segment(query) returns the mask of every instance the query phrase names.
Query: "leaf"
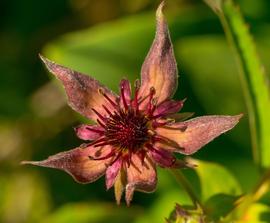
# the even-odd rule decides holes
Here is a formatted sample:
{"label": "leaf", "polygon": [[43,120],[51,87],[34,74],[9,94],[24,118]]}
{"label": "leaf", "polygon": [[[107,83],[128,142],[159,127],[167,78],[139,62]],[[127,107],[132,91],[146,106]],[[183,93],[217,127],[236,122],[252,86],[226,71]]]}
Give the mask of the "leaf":
{"label": "leaf", "polygon": [[261,223],[266,222],[264,223],[269,222],[270,218],[270,207],[264,204],[260,203],[256,203],[252,204],[245,214],[239,222],[239,223],[244,222]]}
{"label": "leaf", "polygon": [[[147,48],[149,49],[155,32],[155,16],[154,15],[146,15],[128,18],[111,22],[84,30],[65,35],[53,42],[52,42],[45,47],[44,52],[47,57],[57,62],[79,71],[83,73],[88,74],[97,79],[107,86],[115,91],[118,91],[118,84],[124,76],[128,76],[131,82],[135,80],[139,75],[142,62],[146,54]],[[139,35],[139,33],[143,33],[143,35]]]}
{"label": "leaf", "polygon": [[222,193],[224,194],[231,195],[240,195],[241,193],[241,189],[239,184],[232,174],[224,167],[220,165],[215,163],[198,160],[196,160],[189,158],[191,163],[193,163],[198,166],[194,169],[196,172],[198,174],[201,186],[201,196],[203,201],[205,201],[214,195]]}
{"label": "leaf", "polygon": [[235,143],[241,143],[245,149],[250,147],[250,143],[246,136],[249,134],[248,129],[247,113],[245,108],[244,99],[241,89],[239,78],[236,74],[237,72],[237,68],[234,63],[231,53],[226,43],[226,39],[220,35],[200,35],[185,37],[176,43],[176,53],[179,58],[181,58],[181,63],[183,67],[185,67],[188,72],[187,78],[191,86],[192,90],[205,110],[207,114],[237,114],[241,112],[245,114],[238,126],[227,135],[234,138]]}
{"label": "leaf", "polygon": [[251,130],[251,134],[253,146],[253,152],[254,160],[259,164],[266,166],[270,166],[270,140],[269,136],[270,132],[270,115],[269,111],[270,107],[270,96],[268,75],[266,76],[264,68],[257,54],[256,46],[245,22],[240,12],[239,8],[236,7],[232,0],[222,0],[221,2],[217,0],[204,0],[212,9],[216,3],[220,5],[219,10],[214,10],[220,18],[222,24],[228,39],[234,48],[239,65],[243,89],[249,114],[249,119]]}
{"label": "leaf", "polygon": [[205,208],[207,213],[207,216],[210,217],[211,220],[216,221],[220,220],[222,218],[226,217],[237,205],[237,201],[238,201],[240,197],[238,196],[234,196],[220,193],[213,196],[208,199],[205,204]]}
{"label": "leaf", "polygon": [[182,204],[186,204],[191,205],[191,204],[188,197],[185,193],[184,191],[179,191],[179,188],[176,189],[170,188],[171,189],[166,191],[168,192],[162,194],[157,197],[156,201],[148,211],[142,216],[135,221],[135,223],[147,223],[151,222],[160,223],[164,223],[164,218],[169,215],[174,208],[175,204],[175,202],[178,202]]}
{"label": "leaf", "polygon": [[18,172],[9,175],[3,174],[0,175],[0,214],[0,222],[37,222],[49,213],[51,206],[51,198],[49,193],[47,189],[47,186],[42,177],[32,173],[24,173],[21,171],[16,171]]}
{"label": "leaf", "polygon": [[[113,90],[117,91],[119,82],[125,75],[131,82],[140,77],[139,76],[142,64],[154,38],[155,32],[155,13],[150,13],[127,17],[83,30],[64,35],[51,42],[41,52],[48,58],[58,63],[73,69],[90,75]],[[173,40],[182,36],[196,32],[203,32],[194,27],[204,24],[208,29],[209,21],[213,21],[213,15],[207,13],[200,16],[196,13],[201,9],[195,7],[190,9],[183,9],[179,11],[177,16],[166,16],[170,22],[169,26]],[[166,9],[166,15],[169,14]]]}
{"label": "leaf", "polygon": [[124,222],[128,222],[132,221],[141,214],[141,210],[135,207],[131,208],[123,207],[116,206],[115,204],[93,203],[86,203],[80,202],[82,203],[72,203],[64,205],[47,217],[42,220],[41,223],[48,223],[46,222],[55,223],[74,223],[72,222],[81,223],[86,223],[93,222],[97,223],[108,222],[113,223]]}

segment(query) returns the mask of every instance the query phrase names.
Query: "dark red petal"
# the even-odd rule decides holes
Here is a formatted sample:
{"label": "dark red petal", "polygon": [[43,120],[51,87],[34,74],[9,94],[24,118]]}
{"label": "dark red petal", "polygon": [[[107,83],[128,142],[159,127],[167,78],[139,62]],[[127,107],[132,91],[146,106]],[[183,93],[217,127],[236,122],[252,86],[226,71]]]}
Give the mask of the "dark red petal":
{"label": "dark red petal", "polygon": [[107,168],[106,173],[106,186],[107,190],[111,188],[113,185],[120,170],[122,166],[122,159],[120,158],[118,159],[111,165]]}
{"label": "dark red petal", "polygon": [[[196,118],[183,122],[176,123],[172,124],[162,127],[156,129],[157,134],[164,138],[166,138],[170,141],[167,145],[169,150],[173,149],[173,151],[185,154],[187,155],[195,153],[197,151],[203,146],[211,141],[215,138],[233,128],[239,121],[242,115],[238,115],[234,116],[204,116]],[[173,145],[174,142],[178,146],[171,146],[175,148],[170,148],[169,144]],[[165,143],[161,143],[160,147]]]}
{"label": "dark red petal", "polygon": [[194,112],[182,112],[184,113],[179,113],[168,115],[167,118],[170,118],[176,121],[177,122],[184,121],[190,118],[194,115]]}
{"label": "dark red petal", "polygon": [[98,126],[82,124],[82,125],[79,126],[74,128],[75,131],[77,136],[81,139],[86,140],[95,140],[100,137],[104,134],[104,129],[102,127]]}
{"label": "dark red petal", "polygon": [[183,107],[184,101],[180,101],[169,100],[162,102],[155,110],[153,114],[154,117],[164,117],[170,114],[176,113],[177,112]]}
{"label": "dark red petal", "polygon": [[156,189],[157,179],[156,168],[154,164],[148,156],[145,157],[144,162],[142,162],[140,158],[137,155],[133,154],[131,158],[131,164],[130,166],[126,166],[127,180],[126,191],[126,195],[125,200],[126,198],[127,205],[129,205],[133,197],[133,194],[135,190],[145,192],[152,192]]}
{"label": "dark red petal", "polygon": [[139,96],[143,98],[148,94],[151,87],[155,87],[156,92],[155,96],[158,98],[157,104],[173,96],[177,88],[177,84],[178,74],[177,67],[168,28],[162,10],[165,2],[162,2],[157,10],[156,15],[157,24],[156,31],[156,35],[150,50],[142,66],[141,75],[141,87],[139,92]]}
{"label": "dark red petal", "polygon": [[173,167],[176,161],[176,159],[172,154],[171,152],[162,149],[158,149],[152,148],[150,151],[151,156],[153,159],[159,166],[164,167]]}
{"label": "dark red petal", "polygon": [[47,159],[42,161],[23,161],[22,164],[29,164],[46,167],[54,168],[62,170],[66,172],[72,176],[77,182],[82,183],[88,183],[92,182],[96,180],[104,174],[108,164],[112,159],[102,160],[93,160],[88,157],[93,156],[97,157],[105,155],[110,152],[111,148],[110,147],[106,147],[99,149],[91,147],[83,148],[78,147],[72,150],[64,152],[59,153],[55,155],[51,156]]}
{"label": "dark red petal", "polygon": [[96,120],[97,116],[95,112],[91,109],[94,108],[102,115],[107,115],[107,114],[101,105],[106,105],[110,110],[114,109],[112,105],[106,100],[104,96],[100,93],[101,91],[114,101],[116,100],[116,95],[111,91],[101,84],[96,80],[88,76],[53,62],[40,55],[40,57],[50,72],[56,76],[63,84],[68,98],[68,102],[71,107],[82,115],[92,120]]}

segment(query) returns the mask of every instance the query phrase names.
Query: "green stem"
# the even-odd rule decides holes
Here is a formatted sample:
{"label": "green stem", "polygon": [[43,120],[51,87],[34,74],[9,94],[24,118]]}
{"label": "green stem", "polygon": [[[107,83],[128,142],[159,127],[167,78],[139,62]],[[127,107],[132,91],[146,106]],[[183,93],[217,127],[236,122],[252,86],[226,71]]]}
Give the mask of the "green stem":
{"label": "green stem", "polygon": [[199,205],[202,210],[204,210],[203,206],[200,200],[194,191],[191,184],[180,170],[174,169],[170,169],[172,174],[173,174],[177,182],[182,186],[189,196],[192,201],[195,207]]}
{"label": "green stem", "polygon": [[253,200],[256,201],[257,201],[267,193],[270,189],[270,169],[268,169],[262,177],[261,179],[257,185],[254,189],[252,193]]}
{"label": "green stem", "polygon": [[233,34],[233,29],[225,15],[222,13],[218,13],[220,20],[224,30],[225,35],[230,46],[233,52],[236,59],[238,65],[239,75],[241,83],[247,109],[249,114],[248,119],[249,120],[250,132],[252,148],[252,152],[253,158],[255,163],[258,164],[260,163],[259,150],[258,133],[258,129],[257,124],[258,120],[255,107],[254,102],[251,95],[251,91],[248,89],[252,88],[248,85],[248,81],[246,80],[245,73],[247,73],[248,72],[244,61],[243,54],[240,49],[237,37]]}
{"label": "green stem", "polygon": [[268,169],[262,177],[258,184],[255,186],[251,193],[247,194],[243,199],[240,204],[239,207],[232,212],[231,215],[235,215],[239,216],[239,219],[242,219],[243,215],[244,217],[246,213],[249,209],[251,205],[255,203],[259,200],[269,191],[270,187],[270,169]]}

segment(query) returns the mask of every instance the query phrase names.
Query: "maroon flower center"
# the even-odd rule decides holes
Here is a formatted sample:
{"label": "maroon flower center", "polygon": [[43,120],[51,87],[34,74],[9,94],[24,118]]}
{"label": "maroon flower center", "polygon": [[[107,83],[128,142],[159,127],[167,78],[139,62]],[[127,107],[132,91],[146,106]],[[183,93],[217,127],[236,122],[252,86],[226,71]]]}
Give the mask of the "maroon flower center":
{"label": "maroon flower center", "polygon": [[112,114],[109,118],[106,123],[105,134],[108,142],[112,145],[121,149],[126,149],[134,151],[142,147],[143,144],[149,140],[149,137],[147,124],[149,120],[142,114],[140,112],[136,112],[132,109],[126,110],[128,111],[121,110]]}

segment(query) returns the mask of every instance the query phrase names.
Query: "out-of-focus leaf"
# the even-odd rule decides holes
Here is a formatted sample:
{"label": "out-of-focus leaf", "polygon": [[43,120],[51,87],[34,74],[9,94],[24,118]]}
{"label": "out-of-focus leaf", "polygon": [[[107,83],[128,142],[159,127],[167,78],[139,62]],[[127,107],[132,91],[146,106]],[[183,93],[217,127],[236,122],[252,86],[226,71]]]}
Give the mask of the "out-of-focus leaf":
{"label": "out-of-focus leaf", "polygon": [[0,222],[25,223],[34,223],[38,222],[38,220],[43,218],[48,212],[50,207],[50,197],[43,179],[39,177],[32,175],[17,172],[17,173],[10,176],[6,177],[2,175],[0,178],[1,187],[0,185]]}
{"label": "out-of-focus leaf", "polygon": [[75,223],[73,222],[80,223],[99,223],[108,222],[113,223],[126,222],[130,222],[142,214],[142,210],[136,207],[126,208],[128,207],[120,207],[115,204],[95,203],[70,203],[72,204],[67,204],[61,207],[53,213],[47,217],[42,220],[41,223]]}
{"label": "out-of-focus leaf", "polygon": [[238,182],[237,181],[231,173],[224,167],[220,165],[215,163],[198,160],[193,160],[192,158],[191,162],[196,164],[197,166],[195,169],[199,177],[201,185],[201,192],[202,200],[205,201],[214,195],[222,193],[224,194],[233,195],[240,195],[241,193],[241,189]]}
{"label": "out-of-focus leaf", "polygon": [[[144,49],[150,48],[151,41],[154,36],[155,22],[154,15],[145,15],[127,19],[120,20],[93,27],[87,30],[77,32],[66,35],[47,45],[47,46],[44,50],[45,55],[49,58],[74,69],[90,75],[94,77],[113,90],[117,91],[119,80],[125,76],[129,77],[130,81],[134,81],[139,76],[140,70],[140,66],[146,54]],[[143,35],[139,35],[139,33],[143,33]]]}
{"label": "out-of-focus leaf", "polygon": [[270,207],[264,204],[260,203],[255,203],[250,206],[250,207],[242,218],[241,220],[235,222],[238,223],[243,223],[247,222],[254,223],[265,223],[270,222]]}
{"label": "out-of-focus leaf", "polygon": [[167,223],[196,223],[200,222],[201,223],[205,223],[204,218],[205,220],[205,216],[202,209],[199,207],[193,208],[195,207],[186,207],[188,206],[183,207],[178,204],[177,203],[175,208],[167,220]]}
{"label": "out-of-focus leaf", "polygon": [[[246,114],[245,110],[244,99],[241,90],[240,80],[236,74],[237,70],[230,52],[226,44],[225,38],[219,35],[197,35],[197,36],[182,38],[176,45],[176,54],[181,60],[182,67],[189,73],[185,76],[188,78],[193,91],[200,101],[202,106],[208,113],[215,114],[237,114],[241,112]],[[236,129],[235,129],[228,134],[234,137],[236,141],[242,143],[244,148],[248,148],[250,142],[246,140],[248,133],[248,123],[244,121],[248,118],[245,115]]]}
{"label": "out-of-focus leaf", "polygon": [[182,38],[176,45],[176,53],[181,62],[182,66],[188,73],[187,78],[188,78],[193,90],[200,100],[202,105],[206,111],[210,111],[219,114],[236,114],[245,111],[245,107],[239,79],[236,74],[237,70],[230,52],[225,40],[225,38],[220,35],[199,35]]}
{"label": "out-of-focus leaf", "polygon": [[253,146],[253,153],[255,161],[256,161],[264,166],[270,166],[270,140],[269,136],[270,132],[270,115],[269,111],[270,107],[270,100],[269,77],[266,76],[264,68],[257,54],[255,44],[250,34],[247,26],[240,12],[239,8],[236,7],[232,0],[205,0],[213,9],[218,2],[219,6],[219,9],[215,11],[219,17],[229,41],[234,47],[241,70],[241,77],[243,89],[246,98],[246,102],[249,113],[249,118],[251,129],[251,134]]}
{"label": "out-of-focus leaf", "polygon": [[185,193],[185,192],[178,189],[168,189],[166,192],[159,196],[153,206],[142,216],[135,221],[135,223],[147,223],[151,222],[160,223],[164,223],[164,221],[165,217],[169,216],[171,212],[174,208],[176,202],[182,204],[191,205],[191,203],[189,198]]}
{"label": "out-of-focus leaf", "polygon": [[224,194],[216,194],[208,199],[205,204],[205,208],[207,213],[208,218],[209,218],[214,221],[217,221],[223,218],[233,210],[238,204],[239,196],[235,196]]}
{"label": "out-of-focus leaf", "polygon": [[[85,30],[72,33],[65,35],[58,39],[50,43],[44,48],[43,52],[46,57],[59,63],[84,73],[88,74],[97,79],[107,86],[116,91],[120,80],[124,76],[128,77],[131,82],[140,77],[140,72],[141,66],[154,38],[155,32],[155,12],[151,13],[130,17],[102,24]],[[197,32],[202,32],[202,30],[195,28],[204,24],[208,24],[213,21],[213,15],[205,13],[197,14],[201,11],[194,8],[190,10],[184,9],[179,12],[178,16],[172,16],[168,19],[170,22],[170,29],[173,40],[181,36]],[[208,32],[207,29],[203,31]]]}

